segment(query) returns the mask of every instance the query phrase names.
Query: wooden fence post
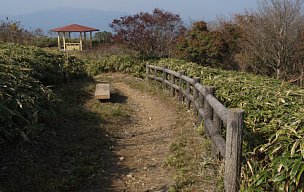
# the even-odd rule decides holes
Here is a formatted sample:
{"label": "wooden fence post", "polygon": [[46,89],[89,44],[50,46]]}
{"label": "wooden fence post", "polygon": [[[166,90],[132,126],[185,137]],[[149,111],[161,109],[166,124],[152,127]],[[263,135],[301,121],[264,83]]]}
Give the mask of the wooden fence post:
{"label": "wooden fence post", "polygon": [[[207,118],[205,120],[209,119],[212,120],[213,120],[213,109],[209,103],[208,103],[206,99],[204,99],[204,105],[205,117],[203,118]],[[207,95],[210,94],[210,95],[214,95],[214,93],[215,87],[210,86],[206,86]],[[209,135],[209,134],[206,128],[203,130],[205,130],[205,134]]]}
{"label": "wooden fence post", "polygon": [[154,80],[156,80],[157,74],[157,69],[154,69]]}
{"label": "wooden fence post", "polygon": [[182,85],[182,81],[183,81],[181,77],[181,76],[185,74],[185,71],[180,71],[179,74],[179,101],[183,101]]}
{"label": "wooden fence post", "polygon": [[225,170],[225,179],[224,177],[225,191],[228,192],[235,192],[239,191],[240,181],[241,164],[242,148],[242,140],[243,126],[244,110],[240,109],[229,109],[228,117],[227,122],[226,143],[226,147]]}
{"label": "wooden fence post", "polygon": [[164,70],[168,68],[165,66],[163,68],[163,76],[162,74],[163,82],[163,89],[166,89],[166,85],[165,80],[167,80],[167,73],[165,72],[166,71]]}
{"label": "wooden fence post", "polygon": [[[202,107],[203,109],[204,99],[204,95],[203,97],[202,93],[199,92],[198,99],[199,105],[199,109],[198,109],[199,111]],[[198,113],[198,123],[197,121],[198,125],[199,126],[200,126],[203,120],[203,115],[202,117],[200,113]]]}
{"label": "wooden fence post", "polygon": [[[171,75],[171,81],[174,85],[175,84],[176,78],[174,75]],[[175,95],[175,91],[174,87],[171,87],[171,96],[174,97]]]}
{"label": "wooden fence post", "polygon": [[146,66],[146,80],[149,80],[148,76],[149,74],[149,68],[147,63]]}
{"label": "wooden fence post", "polygon": [[186,81],[186,98],[185,96],[186,100],[186,107],[188,111],[190,108],[190,98],[189,100],[187,96],[190,95],[190,83]]}
{"label": "wooden fence post", "polygon": [[[214,113],[213,116],[214,131],[219,133],[221,129],[222,125],[222,121],[218,114],[216,113]],[[220,152],[216,145],[212,142],[211,147],[211,155],[215,158],[220,158]],[[223,155],[222,153],[221,155]]]}
{"label": "wooden fence post", "polygon": [[194,77],[193,92],[193,108],[195,113],[197,113],[197,108],[196,110],[195,102],[197,101],[199,94],[197,93],[199,93],[197,89],[195,88],[195,84],[200,82],[200,78],[198,77]]}

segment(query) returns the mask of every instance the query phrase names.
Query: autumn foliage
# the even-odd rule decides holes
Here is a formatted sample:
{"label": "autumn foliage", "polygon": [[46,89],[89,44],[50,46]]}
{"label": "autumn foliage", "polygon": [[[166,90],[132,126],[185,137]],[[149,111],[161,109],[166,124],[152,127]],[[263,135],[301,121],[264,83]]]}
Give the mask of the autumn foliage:
{"label": "autumn foliage", "polygon": [[209,31],[207,27],[207,23],[203,21],[199,21],[194,23],[193,23],[192,27],[187,31],[185,36],[180,36],[177,48],[175,53],[177,57],[191,61],[197,63],[204,65],[213,66],[217,66],[224,62],[225,55],[228,51],[228,45],[222,37],[221,33],[217,31]]}
{"label": "autumn foliage", "polygon": [[147,58],[158,57],[156,58],[171,56],[173,48],[175,48],[177,39],[180,35],[184,33],[185,29],[182,21],[179,15],[159,9],[154,9],[151,13],[145,12],[141,12],[137,14],[129,16],[122,17],[119,19],[115,19],[110,26],[116,34],[115,39],[123,42],[133,49],[139,52],[141,56]]}

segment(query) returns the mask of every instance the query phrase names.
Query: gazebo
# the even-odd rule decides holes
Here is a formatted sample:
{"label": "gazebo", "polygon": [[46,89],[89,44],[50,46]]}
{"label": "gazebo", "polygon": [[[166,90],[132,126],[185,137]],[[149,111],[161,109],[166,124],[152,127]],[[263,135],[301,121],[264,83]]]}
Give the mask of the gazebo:
{"label": "gazebo", "polygon": [[[95,31],[99,31],[99,29],[89,27],[76,24],[73,24],[69,25],[53,29],[50,30],[58,33],[58,48],[61,49],[62,49],[61,42],[61,36],[63,40],[63,49],[64,51],[69,50],[78,50],[82,51],[84,46],[86,45],[86,33],[89,32],[90,32],[90,43],[89,45],[91,49],[92,47],[92,32]],[[70,41],[71,39],[71,32],[79,32],[80,34],[80,39],[79,43],[66,42],[66,36],[67,34]]]}

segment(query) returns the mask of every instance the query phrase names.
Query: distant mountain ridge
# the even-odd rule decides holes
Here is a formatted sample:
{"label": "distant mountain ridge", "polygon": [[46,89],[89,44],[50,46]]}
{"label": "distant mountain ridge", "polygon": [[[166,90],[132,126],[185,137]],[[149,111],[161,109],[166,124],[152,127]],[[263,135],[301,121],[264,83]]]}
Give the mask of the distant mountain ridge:
{"label": "distant mountain ridge", "polygon": [[105,11],[93,9],[75,8],[63,7],[58,8],[42,10],[27,14],[19,15],[6,15],[0,14],[0,20],[6,20],[7,16],[11,20],[16,21],[20,21],[21,23],[26,29],[33,30],[40,28],[46,32],[47,34],[50,29],[76,23],[77,24],[84,25],[100,29],[102,31],[111,31],[109,25],[115,18],[119,18],[122,16],[128,15],[128,13],[112,11]]}

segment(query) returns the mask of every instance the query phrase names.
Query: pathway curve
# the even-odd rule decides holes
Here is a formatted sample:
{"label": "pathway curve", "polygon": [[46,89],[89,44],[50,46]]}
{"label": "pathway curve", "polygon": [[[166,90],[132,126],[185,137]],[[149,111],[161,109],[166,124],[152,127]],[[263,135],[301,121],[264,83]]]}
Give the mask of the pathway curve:
{"label": "pathway curve", "polygon": [[[142,90],[133,88],[126,83],[126,76],[119,74],[114,74],[110,78],[112,89],[118,92],[126,98],[126,105],[132,109],[132,120],[116,130],[115,145],[112,149],[116,157],[109,157],[109,162],[111,162],[105,171],[98,187],[90,191],[137,192],[164,192],[169,190],[169,188],[175,184],[174,178],[176,174],[175,170],[171,170],[165,163],[170,153],[170,145],[176,141],[182,134],[187,133],[196,147],[201,145],[202,139],[194,130],[194,117],[189,114],[185,113],[185,109],[181,111],[177,104],[169,99],[161,99],[160,95],[154,95]],[[196,158],[201,158],[201,154],[205,153],[204,150],[197,150],[194,154]],[[204,191],[212,191],[207,185]]]}

